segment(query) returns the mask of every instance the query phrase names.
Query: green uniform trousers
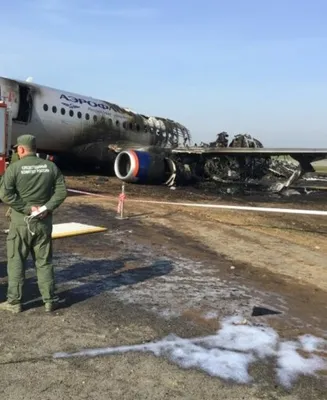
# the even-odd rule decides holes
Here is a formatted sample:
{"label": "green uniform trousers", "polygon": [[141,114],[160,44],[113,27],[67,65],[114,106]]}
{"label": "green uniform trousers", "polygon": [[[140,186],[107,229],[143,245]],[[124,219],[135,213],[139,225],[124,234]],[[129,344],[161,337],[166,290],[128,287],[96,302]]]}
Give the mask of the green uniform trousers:
{"label": "green uniform trousers", "polygon": [[25,262],[30,252],[35,263],[38,285],[44,303],[50,303],[55,302],[55,290],[54,271],[52,263],[52,221],[44,220],[30,222],[30,230],[35,234],[32,235],[26,224],[20,224],[11,222],[7,238],[7,261],[8,287],[7,298],[9,303],[14,304],[20,303],[22,299],[25,276]]}

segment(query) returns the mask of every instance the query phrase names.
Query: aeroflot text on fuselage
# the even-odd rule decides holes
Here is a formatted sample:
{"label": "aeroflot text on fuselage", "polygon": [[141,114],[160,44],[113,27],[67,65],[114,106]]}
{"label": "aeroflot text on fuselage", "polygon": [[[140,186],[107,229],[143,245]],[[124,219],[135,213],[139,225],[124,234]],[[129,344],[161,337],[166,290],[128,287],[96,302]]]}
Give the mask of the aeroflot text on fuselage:
{"label": "aeroflot text on fuselage", "polygon": [[69,95],[61,94],[60,99],[64,99],[67,101],[69,101],[75,103],[83,104],[87,104],[92,107],[96,108],[100,108],[103,110],[112,110],[118,112],[120,111],[119,107],[115,107],[114,105],[109,105],[101,103],[97,103],[96,101],[88,100],[81,98],[77,98],[73,96]]}

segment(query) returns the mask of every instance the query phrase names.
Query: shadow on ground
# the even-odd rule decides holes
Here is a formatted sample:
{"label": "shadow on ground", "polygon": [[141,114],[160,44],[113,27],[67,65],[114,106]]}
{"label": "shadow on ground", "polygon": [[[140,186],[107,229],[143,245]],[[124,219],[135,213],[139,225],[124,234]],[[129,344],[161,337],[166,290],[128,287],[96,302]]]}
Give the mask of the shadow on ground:
{"label": "shadow on ground", "polygon": [[[173,263],[168,260],[158,259],[148,266],[139,266],[135,267],[127,266],[126,263],[135,263],[140,264],[140,260],[138,260],[134,257],[126,257],[113,260],[103,259],[96,260],[78,261],[66,267],[55,270],[55,277],[60,300],[65,300],[65,307],[84,301],[90,298],[123,286],[133,285],[158,277],[169,274],[173,269]],[[43,306],[38,289],[36,275],[26,279],[24,287],[24,296],[23,300],[25,309]],[[6,301],[7,282],[0,282],[0,301]],[[4,263],[0,263],[1,276],[6,276],[6,271],[4,267]],[[34,268],[32,261],[28,260],[26,271]],[[55,264],[60,264],[60,258],[57,258]],[[60,256],[65,258],[65,255]],[[67,285],[70,288],[66,289]]]}

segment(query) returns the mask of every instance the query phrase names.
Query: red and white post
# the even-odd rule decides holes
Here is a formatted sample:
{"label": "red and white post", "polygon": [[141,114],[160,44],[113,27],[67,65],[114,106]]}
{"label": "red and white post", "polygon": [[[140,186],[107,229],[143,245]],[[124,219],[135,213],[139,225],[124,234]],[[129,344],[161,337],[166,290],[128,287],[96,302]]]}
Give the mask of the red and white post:
{"label": "red and white post", "polygon": [[124,217],[124,202],[126,198],[125,191],[125,184],[123,181],[122,185],[122,189],[121,192],[119,196],[118,202],[117,213],[117,219],[125,219],[128,217]]}

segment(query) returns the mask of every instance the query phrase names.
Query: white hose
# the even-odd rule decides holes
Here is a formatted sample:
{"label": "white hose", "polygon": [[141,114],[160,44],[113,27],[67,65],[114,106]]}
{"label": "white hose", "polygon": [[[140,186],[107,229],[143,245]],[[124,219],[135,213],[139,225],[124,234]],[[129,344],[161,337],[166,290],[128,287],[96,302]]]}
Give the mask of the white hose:
{"label": "white hose", "polygon": [[[224,205],[201,203],[189,203],[171,202],[150,200],[138,199],[129,199],[128,202],[137,202],[153,204],[192,207],[210,208],[221,209],[241,210],[246,211],[265,212],[284,213],[293,214],[312,215],[327,216],[327,211],[316,210],[294,209],[277,208],[269,207],[262,207],[240,206]],[[108,196],[104,195],[81,191],[77,190],[69,189],[67,190],[69,191],[81,194],[89,195],[102,197],[113,198],[112,196]]]}

